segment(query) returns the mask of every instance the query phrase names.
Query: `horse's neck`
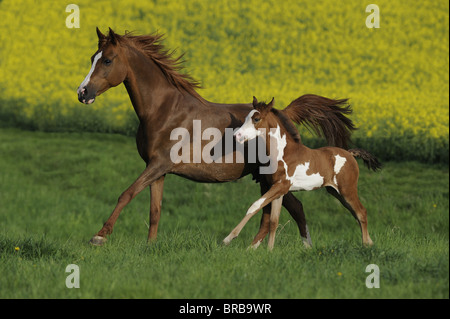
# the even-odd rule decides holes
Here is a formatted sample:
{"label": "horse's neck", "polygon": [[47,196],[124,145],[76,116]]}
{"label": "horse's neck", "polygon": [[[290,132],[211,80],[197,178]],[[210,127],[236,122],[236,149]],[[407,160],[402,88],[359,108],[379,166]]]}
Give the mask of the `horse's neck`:
{"label": "horse's neck", "polygon": [[129,71],[124,83],[135,111],[141,121],[157,114],[159,109],[164,106],[165,112],[170,112],[169,107],[175,104],[173,101],[178,101],[181,94],[177,88],[170,84],[160,68],[151,60],[138,51],[130,48],[128,61],[129,65]]}

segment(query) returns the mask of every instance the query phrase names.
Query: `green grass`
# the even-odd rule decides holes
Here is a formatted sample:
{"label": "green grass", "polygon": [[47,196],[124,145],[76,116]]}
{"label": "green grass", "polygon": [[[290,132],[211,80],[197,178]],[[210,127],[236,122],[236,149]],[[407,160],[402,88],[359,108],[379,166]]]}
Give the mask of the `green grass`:
{"label": "green grass", "polygon": [[[245,250],[258,230],[260,214],[252,219],[230,246],[222,246],[221,241],[240,220],[251,203],[258,198],[259,188],[250,178],[227,184],[199,184],[171,175],[166,178],[162,213],[157,243],[146,243],[150,192],[144,191],[125,208],[105,246],[92,248],[87,242],[99,229],[111,212],[120,193],[133,182],[144,166],[138,155],[132,138],[116,135],[100,134],[31,132],[14,129],[0,129],[0,298],[449,298],[449,200],[448,167],[411,162],[387,163],[381,173],[370,172],[361,165],[359,192],[362,201],[368,209],[370,235],[376,244],[371,248],[361,248],[359,227],[351,215],[324,191],[295,193],[304,205],[314,248],[304,249],[296,226],[283,208],[274,251],[266,251],[266,240],[257,251]],[[67,264],[77,264],[80,268],[80,289],[68,289],[65,285]],[[377,264],[380,269],[380,289],[368,289],[365,285],[367,264]]]}

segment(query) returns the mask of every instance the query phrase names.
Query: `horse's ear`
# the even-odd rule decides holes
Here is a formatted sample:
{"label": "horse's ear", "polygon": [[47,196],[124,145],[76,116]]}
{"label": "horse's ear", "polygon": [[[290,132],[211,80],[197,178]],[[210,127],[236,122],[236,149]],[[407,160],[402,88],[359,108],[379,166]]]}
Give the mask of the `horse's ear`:
{"label": "horse's ear", "polygon": [[274,96],[271,101],[267,106],[270,108],[272,108],[274,104]]}
{"label": "horse's ear", "polygon": [[252,104],[253,102],[253,107],[256,107],[258,103],[258,101],[254,95],[253,97],[253,101]]}
{"label": "horse's ear", "polygon": [[117,41],[116,40],[116,35],[113,30],[109,27],[109,34],[110,42],[114,45],[116,45]]}
{"label": "horse's ear", "polygon": [[97,26],[96,30],[98,38],[98,46],[99,50],[100,48],[106,40],[106,36],[102,33],[101,32]]}
{"label": "horse's ear", "polygon": [[99,41],[103,40],[107,37],[98,29],[100,28],[96,27],[96,31],[98,36]]}

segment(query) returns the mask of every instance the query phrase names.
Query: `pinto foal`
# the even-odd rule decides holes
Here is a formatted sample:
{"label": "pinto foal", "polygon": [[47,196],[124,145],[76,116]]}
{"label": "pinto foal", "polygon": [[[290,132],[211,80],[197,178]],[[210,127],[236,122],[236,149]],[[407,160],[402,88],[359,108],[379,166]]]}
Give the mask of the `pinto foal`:
{"label": "pinto foal", "polygon": [[[253,203],[242,220],[224,240],[224,244],[229,244],[232,239],[236,238],[249,219],[265,206],[272,202],[270,218],[270,229],[268,244],[269,249],[273,248],[283,196],[289,192],[303,190],[308,191],[324,187],[344,205],[358,221],[362,232],[362,241],[364,245],[369,246],[373,244],[367,229],[367,212],[357,196],[357,185],[359,173],[359,167],[354,157],[360,157],[369,168],[375,171],[381,167],[377,159],[366,151],[361,149],[346,150],[335,147],[324,147],[317,149],[311,149],[302,144],[299,133],[291,121],[280,112],[272,107],[274,102],[273,98],[269,104],[261,103],[254,97],[253,102],[254,109],[248,114],[243,125],[235,133],[236,142],[242,143],[260,136],[265,140],[267,153],[271,157],[276,158],[276,167],[273,174],[265,176],[271,188],[262,197]],[[276,154],[270,154],[270,150],[276,150]],[[260,241],[252,247],[259,247]],[[270,147],[270,143],[275,143],[275,147]]]}

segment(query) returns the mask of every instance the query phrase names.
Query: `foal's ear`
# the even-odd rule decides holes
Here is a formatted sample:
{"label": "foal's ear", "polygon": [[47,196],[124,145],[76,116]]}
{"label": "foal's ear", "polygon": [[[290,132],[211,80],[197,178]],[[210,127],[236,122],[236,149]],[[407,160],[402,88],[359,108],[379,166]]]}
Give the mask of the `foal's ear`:
{"label": "foal's ear", "polygon": [[267,106],[270,108],[272,108],[274,104],[274,96],[271,101]]}
{"label": "foal's ear", "polygon": [[116,39],[116,35],[113,30],[109,27],[109,34],[110,42],[114,45],[116,45],[117,41]]}
{"label": "foal's ear", "polygon": [[253,97],[253,101],[252,104],[253,102],[253,107],[256,107],[258,103],[258,101],[254,95]]}

